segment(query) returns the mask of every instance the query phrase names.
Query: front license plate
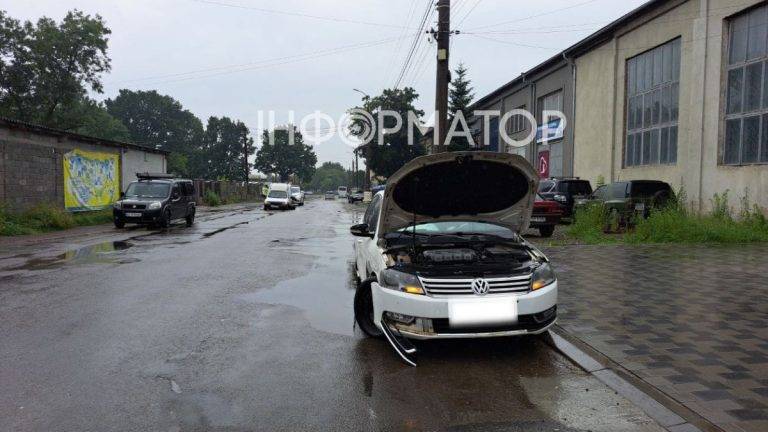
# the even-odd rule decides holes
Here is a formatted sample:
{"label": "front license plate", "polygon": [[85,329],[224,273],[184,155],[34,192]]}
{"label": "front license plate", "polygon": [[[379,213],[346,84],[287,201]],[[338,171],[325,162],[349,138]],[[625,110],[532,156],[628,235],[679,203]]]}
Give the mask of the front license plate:
{"label": "front license plate", "polygon": [[126,212],[125,215],[126,217],[133,218],[139,218],[143,215],[140,213],[130,212]]}
{"label": "front license plate", "polygon": [[449,305],[449,323],[451,327],[461,327],[484,326],[511,324],[517,323],[517,298],[500,298],[498,299],[476,299],[457,301],[452,301]]}
{"label": "front license plate", "polygon": [[544,217],[531,217],[530,221],[533,222],[545,222],[546,220],[546,218]]}

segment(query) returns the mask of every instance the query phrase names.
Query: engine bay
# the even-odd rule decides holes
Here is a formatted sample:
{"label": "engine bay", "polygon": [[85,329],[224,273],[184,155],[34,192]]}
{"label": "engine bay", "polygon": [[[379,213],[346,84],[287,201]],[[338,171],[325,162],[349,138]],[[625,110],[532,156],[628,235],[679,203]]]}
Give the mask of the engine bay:
{"label": "engine bay", "polygon": [[509,244],[489,242],[470,242],[447,245],[420,245],[415,247],[405,246],[390,248],[387,252],[387,266],[411,267],[420,271],[444,269],[471,271],[500,269],[511,270],[529,266],[535,259],[526,246],[519,244]]}

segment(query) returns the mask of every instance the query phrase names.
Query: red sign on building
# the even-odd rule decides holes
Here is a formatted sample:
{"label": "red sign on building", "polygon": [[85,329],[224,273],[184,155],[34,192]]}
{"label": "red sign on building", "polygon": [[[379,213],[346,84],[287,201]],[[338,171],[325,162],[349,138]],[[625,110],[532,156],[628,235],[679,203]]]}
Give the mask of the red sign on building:
{"label": "red sign on building", "polygon": [[538,173],[540,178],[549,178],[549,160],[550,152],[551,151],[548,150],[539,152],[538,157]]}

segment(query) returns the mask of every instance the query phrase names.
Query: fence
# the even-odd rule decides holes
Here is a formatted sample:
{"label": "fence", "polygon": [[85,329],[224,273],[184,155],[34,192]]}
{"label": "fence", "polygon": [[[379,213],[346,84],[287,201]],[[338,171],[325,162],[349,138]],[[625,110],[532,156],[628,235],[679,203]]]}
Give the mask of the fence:
{"label": "fence", "polygon": [[209,190],[214,193],[224,202],[229,203],[251,201],[258,201],[263,199],[262,190],[263,183],[256,183],[250,182],[246,185],[244,182],[230,181],[210,181],[198,179],[194,180],[195,190],[195,200],[197,204],[203,204],[203,198]]}

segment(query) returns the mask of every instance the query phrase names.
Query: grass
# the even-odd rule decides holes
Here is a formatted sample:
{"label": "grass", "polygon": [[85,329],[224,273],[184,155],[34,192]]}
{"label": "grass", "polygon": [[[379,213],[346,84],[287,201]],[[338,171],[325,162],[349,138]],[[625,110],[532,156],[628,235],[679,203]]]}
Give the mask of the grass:
{"label": "grass", "polygon": [[79,213],[74,214],[49,205],[39,205],[20,213],[9,212],[5,207],[0,207],[0,235],[7,236],[36,234],[53,231],[69,229],[78,226],[87,226],[108,223],[112,221],[112,209]]}
{"label": "grass", "polygon": [[205,204],[212,207],[216,207],[222,205],[223,203],[221,198],[214,192],[210,190],[207,190],[203,196],[203,200]]}
{"label": "grass", "polygon": [[684,191],[679,191],[677,199],[664,208],[653,211],[647,219],[640,219],[631,230],[623,234],[617,235],[606,234],[602,230],[610,223],[601,204],[578,210],[575,223],[568,229],[568,236],[584,244],[601,244],[622,242],[632,244],[657,243],[679,243],[683,244],[768,242],[768,222],[762,210],[756,205],[750,206],[747,193],[741,201],[741,210],[738,217],[733,217],[728,202],[728,192],[713,196],[711,213],[704,214],[696,214],[687,210],[684,204],[686,197]]}

